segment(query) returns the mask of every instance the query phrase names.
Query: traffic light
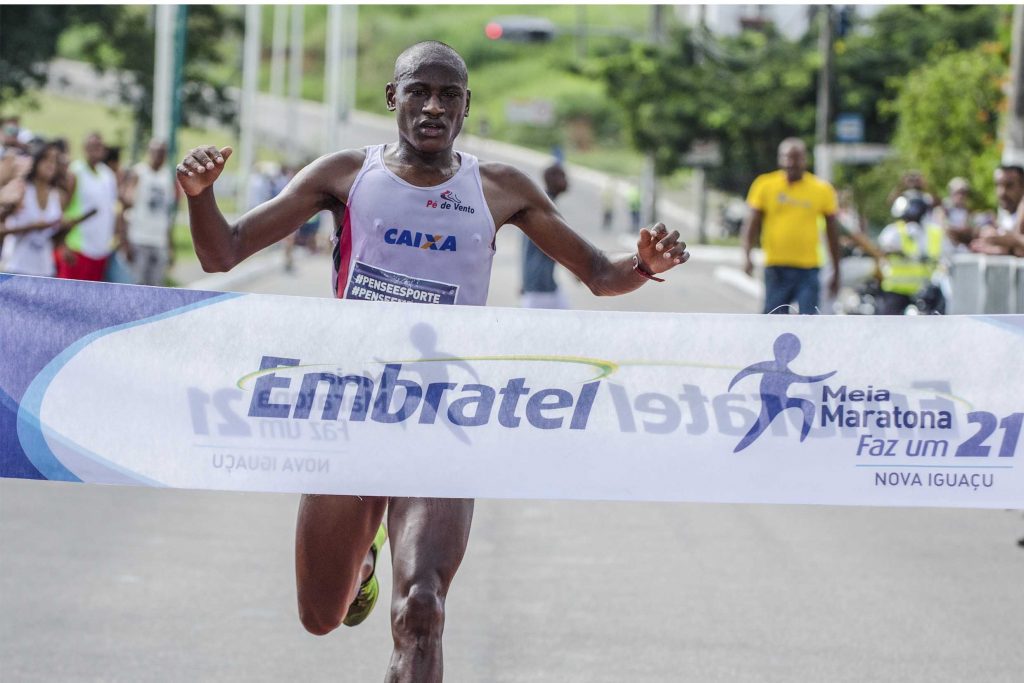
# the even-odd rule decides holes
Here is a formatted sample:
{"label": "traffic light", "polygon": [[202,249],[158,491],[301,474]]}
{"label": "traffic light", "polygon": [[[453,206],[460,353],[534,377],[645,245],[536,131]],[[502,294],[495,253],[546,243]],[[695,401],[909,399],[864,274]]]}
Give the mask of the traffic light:
{"label": "traffic light", "polygon": [[547,42],[553,39],[558,31],[551,21],[540,17],[526,16],[508,16],[506,17],[498,17],[487,23],[484,30],[486,37],[492,40],[503,40],[532,43]]}

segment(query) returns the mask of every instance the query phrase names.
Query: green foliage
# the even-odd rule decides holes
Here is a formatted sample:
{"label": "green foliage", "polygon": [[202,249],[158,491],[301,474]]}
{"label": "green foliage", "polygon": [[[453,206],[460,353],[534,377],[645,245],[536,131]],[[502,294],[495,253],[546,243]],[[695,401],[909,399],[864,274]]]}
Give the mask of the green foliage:
{"label": "green foliage", "polygon": [[953,176],[968,176],[977,197],[991,201],[994,191],[992,173],[999,160],[998,131],[1000,106],[1003,96],[1000,85],[1008,67],[996,50],[988,45],[969,51],[952,52],[912,72],[904,81],[901,91],[892,108],[899,121],[893,140],[894,145],[904,157],[912,160],[934,187],[942,189]]}
{"label": "green foliage", "polygon": [[679,155],[689,149],[693,142],[711,131],[702,113],[712,102],[708,69],[695,69],[695,58],[689,32],[685,28],[663,46],[641,43],[622,44],[622,49],[605,57],[600,68],[608,97],[619,106],[630,140],[639,151],[655,153],[657,169],[663,175],[671,172],[678,164]]}
{"label": "green foliage", "polygon": [[592,130],[595,136],[606,143],[618,143],[623,126],[621,112],[598,91],[588,89],[580,92],[560,94],[556,99],[556,114],[562,128],[569,122],[578,121],[586,122]]}
{"label": "green foliage", "polygon": [[1005,8],[989,5],[890,5],[865,22],[859,22],[859,29],[835,43],[835,67],[838,111],[861,113],[864,117],[867,141],[887,142],[893,134],[897,121],[896,112],[879,104],[896,99],[899,94],[904,76],[929,61],[937,49],[970,49],[982,42],[994,39],[1000,21],[1006,14]]}
{"label": "green foliage", "polygon": [[2,4],[0,8],[0,104],[10,103],[29,91],[42,87],[46,81],[46,65],[57,52],[57,42],[60,35],[68,26],[79,21],[87,21],[99,15],[103,8],[80,6],[40,5],[18,5]]}
{"label": "green foliage", "polygon": [[854,203],[867,220],[869,232],[877,233],[886,225],[892,221],[888,196],[899,181],[901,176],[911,165],[901,158],[895,157],[873,166],[840,166],[836,168],[835,184],[837,188],[850,187],[853,191]]}
{"label": "green foliage", "polygon": [[[384,84],[391,80],[395,57],[404,48],[423,39],[441,40],[455,47],[467,62],[473,96],[471,117],[465,122],[467,132],[480,133],[486,121],[487,135],[543,149],[564,141],[561,130],[535,130],[505,121],[505,104],[510,100],[548,99],[554,102],[560,122],[589,117],[599,138],[620,145],[618,110],[601,100],[601,87],[596,75],[584,72],[577,54],[578,42],[568,33],[547,44],[527,44],[490,40],[483,34],[486,22],[503,15],[528,14],[549,19],[570,32],[579,19],[598,29],[631,29],[641,33],[648,17],[648,6],[575,6],[532,5],[527,9],[517,6],[471,5],[359,5],[359,57],[356,102],[358,109],[384,114]],[[321,5],[305,6],[305,67],[301,92],[306,99],[323,100],[323,56],[327,8]],[[264,8],[263,35],[265,49],[271,45],[273,29],[273,7]],[[617,39],[592,34],[586,41],[591,51],[601,50]],[[265,72],[261,81],[265,88],[269,83],[269,64],[265,64]]]}
{"label": "green foliage", "polygon": [[773,34],[745,33],[736,38],[723,40],[715,50],[699,49],[690,30],[682,29],[663,47],[638,44],[604,59],[602,72],[609,98],[620,106],[631,140],[638,149],[655,153],[658,171],[665,176],[680,167],[681,157],[697,140],[711,139],[719,141],[724,164],[709,173],[710,180],[722,188],[743,192],[755,175],[775,166],[777,144],[784,138],[813,129],[816,65],[801,46]]}
{"label": "green foliage", "polygon": [[[92,64],[97,70],[116,69],[127,75],[120,84],[119,96],[122,102],[129,106],[137,125],[136,143],[147,136],[152,126],[153,81],[155,61],[153,6],[112,5],[96,8],[97,14],[86,21],[80,21],[62,40],[61,52],[67,56],[84,60]],[[209,117],[225,122],[233,119],[236,108],[227,93],[227,87],[237,68],[224,69],[222,64],[236,64],[239,56],[230,49],[238,45],[237,37],[241,30],[241,15],[237,8],[222,8],[210,5],[189,5],[187,13],[187,24],[182,94],[182,114],[185,125],[197,123]]]}

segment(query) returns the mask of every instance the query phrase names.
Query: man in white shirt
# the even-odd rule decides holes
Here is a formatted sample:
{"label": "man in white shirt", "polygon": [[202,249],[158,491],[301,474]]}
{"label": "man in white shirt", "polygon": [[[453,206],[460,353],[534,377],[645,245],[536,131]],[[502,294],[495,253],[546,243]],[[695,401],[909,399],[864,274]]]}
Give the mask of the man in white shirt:
{"label": "man in white shirt", "polygon": [[95,209],[91,217],[83,221],[68,234],[59,252],[58,267],[58,277],[84,280],[101,281],[112,249],[115,230],[118,195],[117,181],[114,172],[103,163],[107,150],[99,133],[92,133],[86,138],[84,146],[85,159],[73,162],[69,170],[73,176],[71,180],[71,202],[65,210],[65,216],[84,215]]}
{"label": "man in white shirt", "polygon": [[155,286],[162,286],[173,253],[171,237],[173,207],[175,196],[175,184],[170,171],[166,166],[167,148],[163,141],[154,138],[149,144],[147,161],[135,165],[131,171],[124,194],[124,204],[129,212],[127,223],[126,256],[131,265],[136,284]]}

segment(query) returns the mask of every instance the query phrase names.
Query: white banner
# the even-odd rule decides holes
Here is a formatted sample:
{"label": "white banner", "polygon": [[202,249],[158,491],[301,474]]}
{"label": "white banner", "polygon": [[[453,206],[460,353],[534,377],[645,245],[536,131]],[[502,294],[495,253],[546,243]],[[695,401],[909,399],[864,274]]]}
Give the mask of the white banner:
{"label": "white banner", "polygon": [[195,302],[177,290],[11,278],[0,283],[5,339],[15,318],[29,316],[27,338],[45,339],[50,326],[69,325],[61,301],[87,301],[102,319],[107,305],[121,321],[92,324],[90,333],[65,341],[15,387],[17,373],[0,374],[7,404],[14,406],[17,438],[3,438],[3,475],[201,489],[415,496],[642,500],[909,506],[1023,507],[1024,317],[835,317],[618,313],[406,305],[277,296],[195,294]]}

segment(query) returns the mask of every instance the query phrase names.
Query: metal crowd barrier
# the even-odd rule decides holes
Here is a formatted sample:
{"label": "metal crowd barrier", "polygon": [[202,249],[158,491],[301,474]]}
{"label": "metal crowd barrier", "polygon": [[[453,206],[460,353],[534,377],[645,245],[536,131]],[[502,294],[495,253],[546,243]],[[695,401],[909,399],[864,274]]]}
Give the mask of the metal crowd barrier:
{"label": "metal crowd barrier", "polygon": [[948,314],[1001,314],[1024,313],[1024,259],[1011,256],[997,256],[965,253],[955,255],[949,269],[951,297],[947,310]]}

